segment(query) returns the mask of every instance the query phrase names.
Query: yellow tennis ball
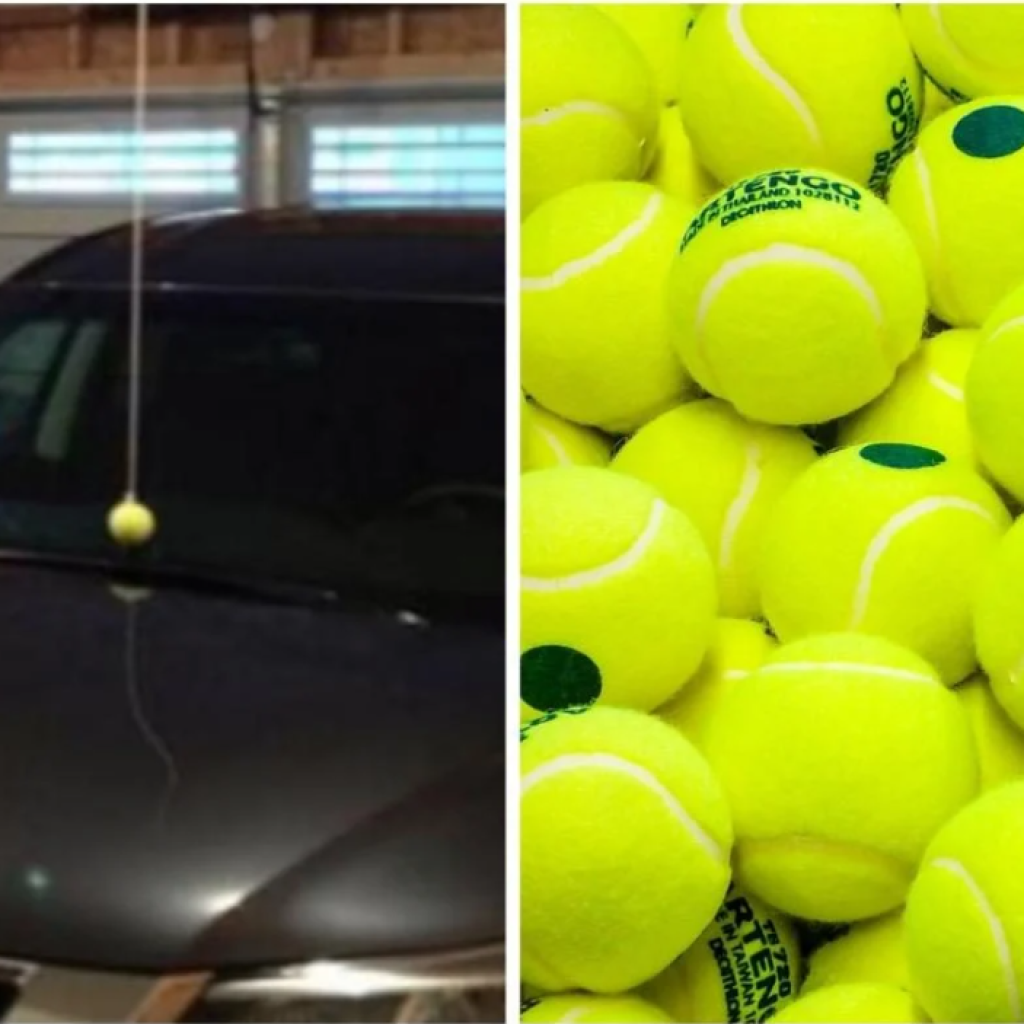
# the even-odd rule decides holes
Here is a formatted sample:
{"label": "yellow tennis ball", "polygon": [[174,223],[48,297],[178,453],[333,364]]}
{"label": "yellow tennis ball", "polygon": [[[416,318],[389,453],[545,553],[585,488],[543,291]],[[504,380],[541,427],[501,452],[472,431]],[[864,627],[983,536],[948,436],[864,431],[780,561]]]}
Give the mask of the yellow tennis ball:
{"label": "yellow tennis ball", "polygon": [[922,78],[894,7],[887,5],[832,5],[732,4],[708,6],[694,24],[682,54],[680,103],[685,124],[702,162],[718,180],[728,184],[740,177],[783,166],[801,165],[825,168],[876,189],[883,185],[891,168],[912,143],[922,108]]}
{"label": "yellow tennis ball", "polygon": [[855,183],[820,171],[791,169],[768,172],[736,183],[710,200],[692,219],[672,268],[668,289],[672,330],[681,359],[696,381],[712,394],[730,401],[743,416],[768,423],[797,425],[823,422],[846,414],[874,399],[891,383],[897,366],[910,356],[920,341],[925,315],[925,288],[922,270],[906,231],[883,203]]}
{"label": "yellow tennis ball", "polygon": [[819,948],[810,957],[808,974],[801,989],[801,996],[820,989],[842,984],[870,982],[884,984],[903,989],[910,990],[909,971],[906,960],[902,911],[897,911],[880,917],[854,924],[843,934]]}
{"label": "yellow tennis ball", "polygon": [[979,659],[989,679],[993,694],[1012,721],[1020,728],[1024,728],[1024,633],[1019,626],[1024,619],[1024,517],[1018,519],[1006,534],[987,567],[979,588],[974,610],[975,637]]}
{"label": "yellow tennis ball", "polygon": [[604,466],[609,462],[611,441],[597,432],[562,419],[523,397],[521,401],[521,444],[520,448],[521,470],[525,472],[533,470],[567,465]]}
{"label": "yellow tennis ball", "polygon": [[924,107],[919,131],[928,125],[938,116],[948,110],[954,105],[954,101],[937,87],[931,80],[926,77],[924,85]]}
{"label": "yellow tennis ball", "polygon": [[1024,7],[1018,4],[979,4],[923,3],[900,5],[903,23],[912,46],[926,74],[949,96],[958,101],[992,95],[1024,93]]}
{"label": "yellow tennis ball", "polygon": [[911,888],[905,914],[907,956],[915,994],[934,1021],[1019,1022],[1024,1014],[1024,871],[1024,782],[1011,782],[987,792],[948,822],[929,845],[920,871]]}
{"label": "yellow tennis ball", "polygon": [[524,1022],[578,1024],[670,1024],[671,1019],[659,1009],[646,1001],[634,996],[597,996],[581,994],[545,997],[525,1005],[520,1019]]}
{"label": "yellow tennis ball", "polygon": [[772,1018],[773,1024],[861,1024],[927,1024],[929,1019],[910,993],[903,989],[888,985],[868,983],[857,983],[821,989],[799,999]]}
{"label": "yellow tennis ball", "polygon": [[889,206],[910,232],[926,270],[931,310],[948,325],[978,328],[996,305],[1024,278],[1024,205],[1015,199],[1024,189],[1024,96],[981,99],[952,109],[937,117],[920,135],[913,153],[901,162],[893,176],[888,196]]}
{"label": "yellow tennis ball", "polygon": [[586,4],[522,5],[521,12],[521,215],[526,216],[543,201],[574,186],[589,181],[639,179],[645,166],[645,151],[655,139],[658,108],[651,73],[643,55],[625,32],[609,18]]}
{"label": "yellow tennis ball", "polygon": [[955,691],[968,717],[974,739],[979,762],[981,787],[986,790],[1011,780],[1024,777],[1024,732],[1008,717],[994,697],[987,679],[979,674],[959,686]]}
{"label": "yellow tennis ball", "polygon": [[149,542],[156,530],[156,521],[153,514],[147,506],[133,499],[126,499],[110,510],[107,521],[108,530],[113,540],[118,544],[125,547],[137,547]]}
{"label": "yellow tennis ball", "polygon": [[545,711],[592,701],[649,710],[663,703],[696,672],[712,637],[717,603],[713,565],[696,527],[646,484],[609,470],[581,467],[563,467],[528,473],[521,478],[521,691],[524,715],[529,717]]}
{"label": "yellow tennis ball", "polygon": [[640,990],[641,995],[668,1012],[674,1021],[731,1022],[764,1020],[793,1000],[801,972],[801,959],[796,935],[788,919],[752,896],[733,886],[711,924],[694,944],[664,971]]}
{"label": "yellow tennis ball", "polygon": [[522,974],[525,981],[551,992],[579,987],[601,993],[619,993],[648,981],[694,942],[713,919],[729,885],[732,830],[724,794],[705,760],[677,731],[653,717],[625,709],[596,707],[545,716],[524,728],[521,741],[521,896]]}
{"label": "yellow tennis ball", "polygon": [[965,407],[974,442],[982,462],[995,480],[1019,501],[1024,501],[1024,461],[1020,454],[1024,447],[1024,419],[1021,415],[1021,394],[1024,387],[1024,285],[1014,290],[997,307],[986,321],[965,382]]}
{"label": "yellow tennis ball", "polygon": [[663,192],[685,202],[694,209],[703,204],[719,187],[700,164],[683,125],[677,106],[669,106],[661,110],[656,150],[652,165],[646,176],[646,181]]}
{"label": "yellow tennis ball", "polygon": [[723,618],[716,622],[711,644],[697,673],[670,701],[657,710],[658,716],[681,731],[700,751],[704,749],[711,723],[725,694],[761,665],[777,645],[760,622]]}
{"label": "yellow tennis ball", "polygon": [[900,368],[892,385],[872,403],[848,417],[840,426],[837,442],[844,446],[893,441],[921,445],[939,450],[949,459],[964,462],[976,469],[980,468],[964,405],[964,383],[981,335],[975,330],[947,330],[923,342],[921,348]]}
{"label": "yellow tennis ball", "polygon": [[659,102],[665,104],[677,102],[679,94],[683,45],[695,15],[689,4],[681,3],[662,4],[656,3],[600,3],[593,6],[613,20],[631,38],[648,63]]}
{"label": "yellow tennis ball", "polygon": [[973,600],[983,569],[1010,523],[1010,516],[992,488],[977,474],[932,449],[898,443],[878,443],[835,452],[817,460],[780,500],[766,530],[760,571],[763,605],[767,619],[782,642],[827,631],[844,630],[877,634],[911,648],[935,667],[948,685],[961,681],[976,668],[972,619]]}
{"label": "yellow tennis ball", "polygon": [[631,431],[678,400],[690,390],[688,378],[673,349],[665,305],[664,282],[693,210],[644,183],[603,182],[578,187],[544,204],[523,224],[521,238],[521,367],[523,388],[546,408],[572,421],[618,432]]}
{"label": "yellow tennis ball", "polygon": [[766,521],[782,494],[817,457],[811,440],[795,428],[769,426],[745,420],[726,403],[715,398],[686,403],[658,417],[641,428],[615,455],[611,468],[649,483],[671,504],[685,513],[698,528],[717,565],[721,613],[733,617],[755,617],[761,611],[755,571]]}
{"label": "yellow tennis ball", "polygon": [[957,700],[927,663],[910,651],[881,638],[857,634],[829,634],[781,645],[760,668],[726,694],[710,727],[705,753],[730,802],[736,836],[733,862],[737,883],[784,912],[823,922],[858,920],[887,912],[902,904],[925,847],[941,825],[977,793],[977,768],[969,727]]}

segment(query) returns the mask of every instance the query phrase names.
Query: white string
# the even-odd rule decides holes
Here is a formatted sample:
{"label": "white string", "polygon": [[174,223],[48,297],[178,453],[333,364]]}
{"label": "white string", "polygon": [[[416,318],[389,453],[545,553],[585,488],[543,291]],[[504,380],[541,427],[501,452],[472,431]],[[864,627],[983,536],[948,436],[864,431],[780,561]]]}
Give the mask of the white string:
{"label": "white string", "polygon": [[142,327],[143,281],[143,233],[145,212],[143,160],[145,139],[148,49],[148,3],[138,3],[137,8],[136,45],[136,66],[133,129],[134,147],[134,171],[132,181],[130,293],[127,459],[127,498],[135,501],[138,485],[138,472],[141,420]]}

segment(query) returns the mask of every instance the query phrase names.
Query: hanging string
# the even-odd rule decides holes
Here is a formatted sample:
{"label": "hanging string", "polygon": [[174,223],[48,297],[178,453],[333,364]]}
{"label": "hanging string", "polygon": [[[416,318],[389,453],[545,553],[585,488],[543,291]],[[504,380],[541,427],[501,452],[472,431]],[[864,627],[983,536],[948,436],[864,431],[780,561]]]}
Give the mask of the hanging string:
{"label": "hanging string", "polygon": [[148,3],[138,3],[137,8],[136,45],[136,63],[133,128],[134,148],[134,170],[132,180],[130,299],[127,466],[127,500],[135,500],[138,492],[139,456],[141,425],[142,321],[144,258],[145,177],[143,166],[145,143],[148,54]]}
{"label": "hanging string", "polygon": [[121,502],[110,511],[107,522],[109,531],[114,541],[125,547],[139,546],[149,541],[156,529],[156,521],[151,511],[138,500],[141,426],[142,348],[144,274],[145,177],[144,168],[147,87],[149,10],[147,3],[138,3],[137,8],[136,37],[136,70],[135,74],[131,194],[128,367],[128,398],[126,452],[126,492]]}

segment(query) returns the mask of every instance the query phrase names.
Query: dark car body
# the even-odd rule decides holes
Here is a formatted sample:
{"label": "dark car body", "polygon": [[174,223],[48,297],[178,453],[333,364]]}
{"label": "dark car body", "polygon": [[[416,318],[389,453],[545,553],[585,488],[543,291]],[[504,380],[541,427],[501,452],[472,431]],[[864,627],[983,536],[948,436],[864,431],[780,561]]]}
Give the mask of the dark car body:
{"label": "dark car body", "polygon": [[105,512],[124,490],[128,232],[120,227],[77,241],[21,270],[0,291],[0,887],[0,957],[124,972],[232,971],[321,959],[411,955],[500,944],[504,933],[504,505],[504,234],[494,218],[279,212],[178,217],[146,226],[140,491],[159,519],[154,542],[136,553],[119,549],[105,534]]}

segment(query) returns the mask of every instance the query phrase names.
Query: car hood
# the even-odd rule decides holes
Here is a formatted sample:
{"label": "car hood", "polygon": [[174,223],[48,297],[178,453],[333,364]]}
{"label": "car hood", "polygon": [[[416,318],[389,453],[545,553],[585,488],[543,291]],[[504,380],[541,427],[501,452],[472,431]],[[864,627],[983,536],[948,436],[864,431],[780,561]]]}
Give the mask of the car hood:
{"label": "car hood", "polygon": [[125,590],[96,577],[5,565],[0,579],[0,956],[104,968],[160,972],[433,950],[493,941],[504,931],[503,641],[499,631],[425,623],[411,616],[308,608],[195,594],[181,589]]}

